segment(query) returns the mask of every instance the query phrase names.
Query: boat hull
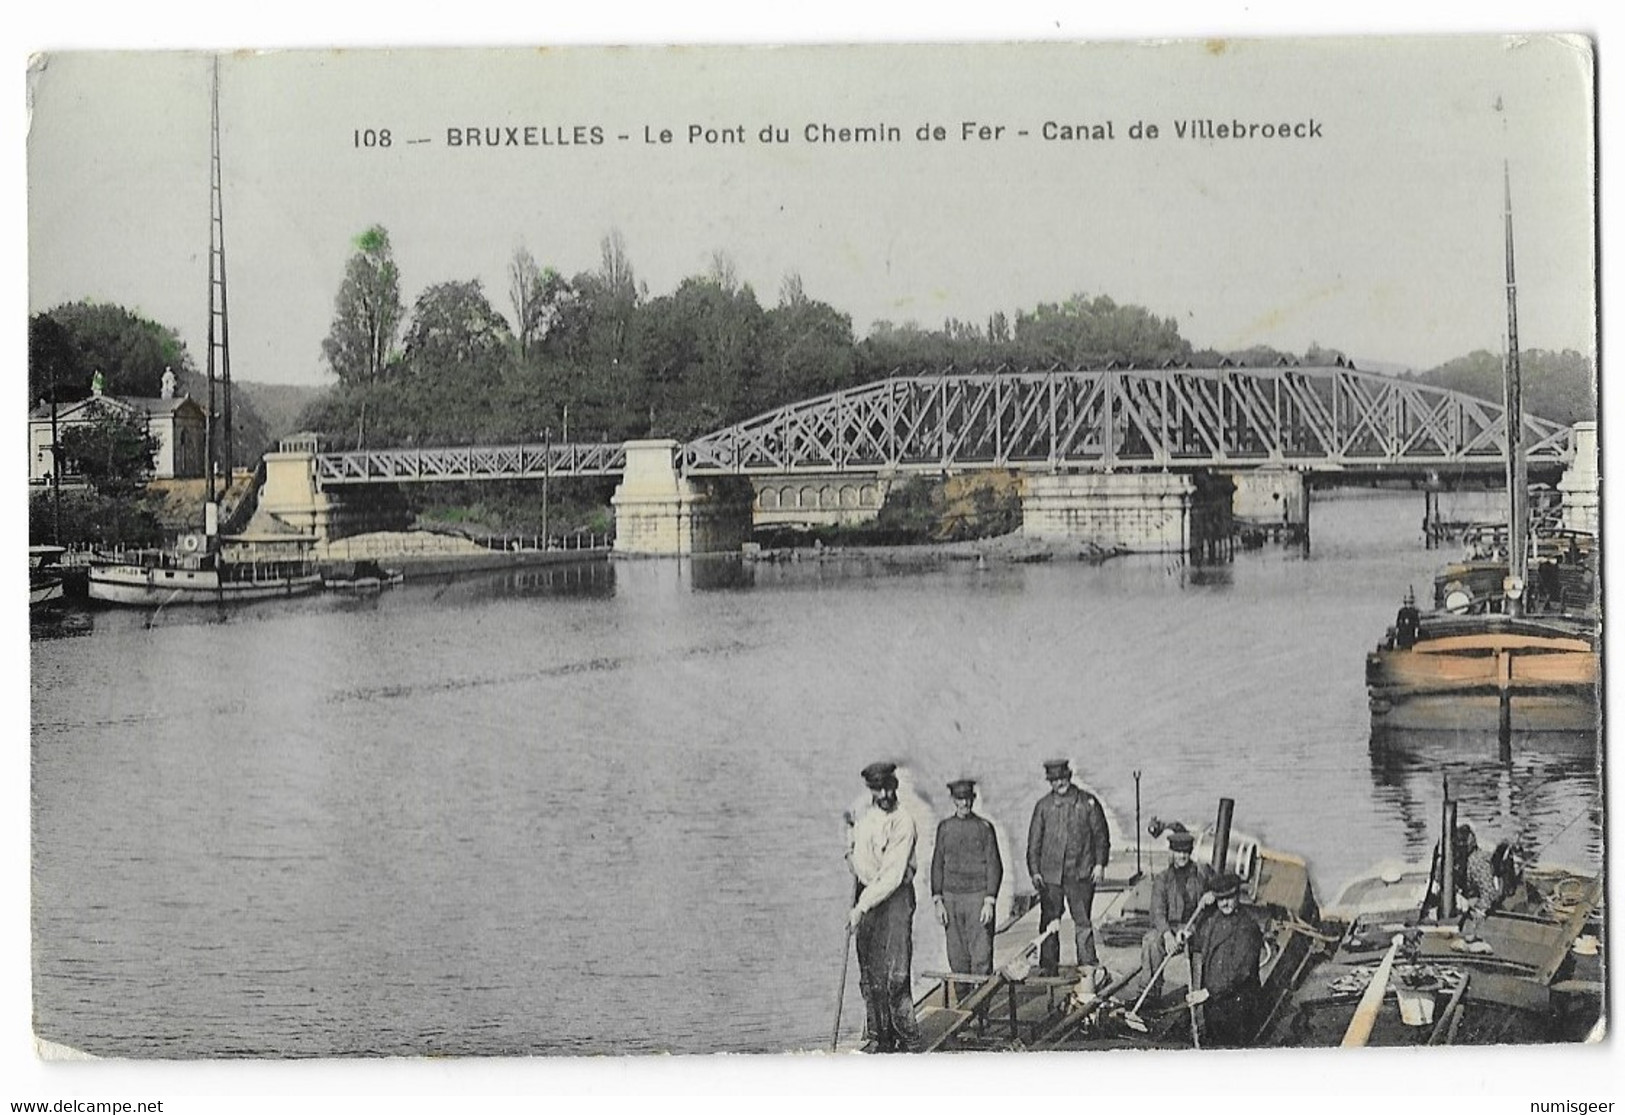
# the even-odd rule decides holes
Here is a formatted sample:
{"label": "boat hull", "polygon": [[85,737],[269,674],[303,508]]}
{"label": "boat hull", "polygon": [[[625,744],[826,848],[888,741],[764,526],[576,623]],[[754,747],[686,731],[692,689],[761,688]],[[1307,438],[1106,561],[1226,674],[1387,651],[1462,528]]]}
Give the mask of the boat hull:
{"label": "boat hull", "polygon": [[1518,624],[1503,617],[1488,616],[1425,624],[1413,646],[1381,646],[1367,656],[1366,675],[1373,732],[1493,732],[1499,730],[1503,700],[1507,705],[1512,731],[1577,733],[1597,730],[1599,717],[1598,687],[1600,668],[1593,627]]}
{"label": "boat hull", "polygon": [[316,591],[322,587],[320,574],[313,572],[264,577],[224,578],[214,569],[179,569],[132,566],[109,566],[91,570],[89,577],[89,595],[92,600],[117,606],[152,607],[197,604],[237,603],[294,596]]}
{"label": "boat hull", "polygon": [[64,586],[60,577],[49,581],[31,582],[29,600],[31,608],[46,606],[62,599],[64,595]]}

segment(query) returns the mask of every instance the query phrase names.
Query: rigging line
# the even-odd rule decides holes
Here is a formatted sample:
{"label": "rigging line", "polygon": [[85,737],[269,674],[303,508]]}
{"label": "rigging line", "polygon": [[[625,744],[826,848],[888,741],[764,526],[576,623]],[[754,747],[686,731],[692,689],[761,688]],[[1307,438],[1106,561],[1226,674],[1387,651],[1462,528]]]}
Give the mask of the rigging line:
{"label": "rigging line", "polygon": [[1584,807],[1577,811],[1571,819],[1559,830],[1546,840],[1546,844],[1550,846],[1580,819],[1588,813],[1593,807],[1602,805],[1600,793],[1593,791],[1592,800]]}

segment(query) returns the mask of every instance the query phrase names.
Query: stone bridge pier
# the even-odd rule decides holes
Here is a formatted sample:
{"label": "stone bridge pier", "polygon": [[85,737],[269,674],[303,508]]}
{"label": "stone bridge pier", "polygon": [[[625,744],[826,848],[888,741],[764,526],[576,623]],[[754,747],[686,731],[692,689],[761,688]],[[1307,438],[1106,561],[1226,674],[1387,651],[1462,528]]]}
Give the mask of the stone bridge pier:
{"label": "stone bridge pier", "polygon": [[1125,473],[1036,474],[1027,477],[1022,496],[1023,534],[1037,539],[1079,541],[1128,552],[1171,553],[1212,553],[1229,544],[1233,485],[1228,478],[1205,474]]}
{"label": "stone bridge pier", "polygon": [[627,442],[624,475],[611,500],[616,519],[615,553],[628,555],[669,556],[739,551],[751,533],[753,490],[749,481],[740,477],[684,478],[675,467],[678,442],[669,438]]}

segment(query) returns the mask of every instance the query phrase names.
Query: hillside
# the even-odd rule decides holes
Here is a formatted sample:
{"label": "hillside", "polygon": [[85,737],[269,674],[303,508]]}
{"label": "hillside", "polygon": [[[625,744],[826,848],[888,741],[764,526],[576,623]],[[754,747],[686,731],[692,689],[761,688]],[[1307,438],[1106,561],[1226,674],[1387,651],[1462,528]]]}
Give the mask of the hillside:
{"label": "hillside", "polygon": [[299,417],[306,407],[329,392],[331,387],[245,382],[234,382],[235,393],[247,401],[263,424],[268,443],[273,445],[280,439],[299,430]]}

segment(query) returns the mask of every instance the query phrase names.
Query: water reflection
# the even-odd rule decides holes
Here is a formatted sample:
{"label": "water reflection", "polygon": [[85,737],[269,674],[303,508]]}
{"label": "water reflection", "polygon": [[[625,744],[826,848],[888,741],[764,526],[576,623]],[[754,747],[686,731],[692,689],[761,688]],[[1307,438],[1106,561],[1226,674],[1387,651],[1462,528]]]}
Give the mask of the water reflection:
{"label": "water reflection", "polygon": [[1603,804],[1596,780],[1601,758],[1597,733],[1547,733],[1514,736],[1509,749],[1502,749],[1494,733],[1389,733],[1371,737],[1370,766],[1376,800],[1392,807],[1404,832],[1407,856],[1417,859],[1429,853],[1436,838],[1445,787],[1459,804],[1459,816],[1498,838],[1515,839],[1547,862],[1591,869],[1601,869]]}
{"label": "water reflection", "polygon": [[738,555],[718,554],[714,555],[698,555],[693,558],[690,571],[690,588],[696,592],[746,590],[755,586],[755,564],[746,562]]}
{"label": "water reflection", "polygon": [[614,597],[616,586],[615,565],[609,560],[518,567],[478,578],[460,577],[443,587],[442,592],[457,584],[462,595],[470,599],[539,597],[606,599]]}
{"label": "water reflection", "polygon": [[92,634],[95,628],[93,613],[69,607],[61,607],[30,612],[30,638],[36,640],[80,637]]}

